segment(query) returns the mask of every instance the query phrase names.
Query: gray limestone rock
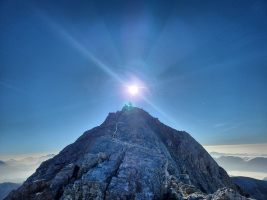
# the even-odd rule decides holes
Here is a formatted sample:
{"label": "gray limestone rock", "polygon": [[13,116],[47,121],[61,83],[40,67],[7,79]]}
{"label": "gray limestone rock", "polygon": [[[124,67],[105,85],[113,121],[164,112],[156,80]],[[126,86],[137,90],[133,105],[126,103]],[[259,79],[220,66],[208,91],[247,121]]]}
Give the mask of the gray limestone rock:
{"label": "gray limestone rock", "polygon": [[[34,174],[28,178],[20,188],[13,192],[6,198],[7,200],[18,199],[59,199],[63,200],[108,199],[180,199],[222,199],[223,193],[227,194],[230,198],[236,198],[231,193],[229,188],[235,188],[226,172],[220,167],[216,163],[200,144],[195,141],[189,134],[183,131],[178,131],[163,124],[157,119],[151,116],[143,110],[135,107],[124,107],[122,110],[115,113],[110,113],[104,122],[99,126],[85,132],[77,141],[63,149],[60,153],[53,158],[41,164]],[[229,190],[217,190],[226,186]]]}

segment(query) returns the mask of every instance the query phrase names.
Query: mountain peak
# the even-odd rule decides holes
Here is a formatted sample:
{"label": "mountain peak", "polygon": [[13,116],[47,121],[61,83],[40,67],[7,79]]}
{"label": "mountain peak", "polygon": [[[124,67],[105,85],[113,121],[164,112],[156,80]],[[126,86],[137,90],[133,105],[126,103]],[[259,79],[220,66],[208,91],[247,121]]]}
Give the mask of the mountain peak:
{"label": "mountain peak", "polygon": [[120,121],[127,121],[127,119],[129,123],[141,118],[142,119],[149,119],[147,118],[154,119],[158,119],[153,117],[149,114],[149,113],[142,109],[143,108],[136,107],[130,104],[125,104],[121,110],[116,112],[110,112],[105,120],[103,124],[107,124],[106,125],[111,123],[113,124]]}
{"label": "mountain peak", "polygon": [[[114,113],[109,113],[105,121],[99,126],[85,132],[77,141],[63,149],[60,153],[53,158],[41,164],[34,174],[16,191],[10,194],[6,199],[42,199],[115,199],[119,197],[122,199],[162,199],[167,198],[180,199],[177,197],[186,195],[182,191],[191,191],[191,193],[201,194],[203,198],[208,194],[216,191],[220,188],[229,187],[235,188],[227,174],[220,166],[216,163],[201,145],[196,142],[189,134],[183,131],[178,131],[165,125],[142,109],[131,105],[125,105],[122,110]],[[223,191],[232,194],[233,190],[219,190],[218,195]]]}
{"label": "mountain peak", "polygon": [[130,103],[127,104],[126,104],[122,107],[121,111],[118,112],[123,113],[130,115],[128,114],[148,114],[146,111],[141,108],[134,106]]}

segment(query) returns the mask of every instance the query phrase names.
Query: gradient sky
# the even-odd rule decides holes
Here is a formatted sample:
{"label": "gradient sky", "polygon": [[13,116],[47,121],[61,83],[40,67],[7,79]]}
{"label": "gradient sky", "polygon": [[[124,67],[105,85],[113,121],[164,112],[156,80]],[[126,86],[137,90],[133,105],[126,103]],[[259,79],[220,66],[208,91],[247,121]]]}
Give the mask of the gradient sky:
{"label": "gradient sky", "polygon": [[1,0],[0,5],[0,139],[0,154],[43,152],[58,150],[75,141],[84,131],[102,123],[108,113],[120,110],[125,102],[129,100],[124,94],[124,84],[138,80],[146,86],[145,97],[148,101],[134,100],[136,106],[141,107],[168,125],[180,130],[186,130],[203,145],[267,143],[267,2],[263,0],[187,1],[95,1],[27,1]]}

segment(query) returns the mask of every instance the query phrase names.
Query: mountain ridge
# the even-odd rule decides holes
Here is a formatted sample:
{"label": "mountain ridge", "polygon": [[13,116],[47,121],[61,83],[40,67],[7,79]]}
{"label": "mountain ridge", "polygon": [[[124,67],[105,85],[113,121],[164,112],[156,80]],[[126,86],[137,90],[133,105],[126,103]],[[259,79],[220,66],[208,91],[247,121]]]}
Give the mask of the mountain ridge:
{"label": "mountain ridge", "polygon": [[196,141],[185,131],[178,131],[162,123],[145,111],[139,108],[130,106],[124,106],[122,110],[114,113],[109,113],[103,124],[85,132],[73,143],[64,148],[58,155],[42,163],[33,175],[29,177],[19,189],[9,195],[6,199],[109,199],[113,199],[119,197],[122,199],[164,199],[169,198],[178,199],[183,196],[188,196],[185,198],[201,196],[203,198],[212,199],[208,194],[238,196],[239,194],[233,189],[237,189],[227,174],[213,159],[200,144]]}

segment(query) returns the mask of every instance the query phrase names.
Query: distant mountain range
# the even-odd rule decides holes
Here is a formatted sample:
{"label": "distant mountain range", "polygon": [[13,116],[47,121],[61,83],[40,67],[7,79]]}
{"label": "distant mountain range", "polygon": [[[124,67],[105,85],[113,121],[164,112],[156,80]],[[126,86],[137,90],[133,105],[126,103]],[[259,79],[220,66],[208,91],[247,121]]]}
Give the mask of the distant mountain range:
{"label": "distant mountain range", "polygon": [[267,158],[267,154],[256,153],[250,154],[252,153],[227,153],[217,152],[211,151],[213,152],[209,152],[209,153],[212,157],[217,158],[224,156],[231,156],[243,158],[245,160],[251,159],[253,158],[260,157]]}
{"label": "distant mountain range", "polygon": [[6,163],[5,162],[0,160],[0,167],[6,165]]}
{"label": "distant mountain range", "polygon": [[215,158],[215,161],[221,166],[228,171],[234,171],[232,170],[241,171],[247,171],[258,172],[262,172],[266,173],[267,171],[267,158],[263,157],[258,157],[246,160],[243,158],[235,156],[220,156],[222,157]]}

